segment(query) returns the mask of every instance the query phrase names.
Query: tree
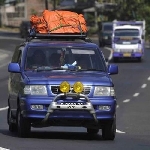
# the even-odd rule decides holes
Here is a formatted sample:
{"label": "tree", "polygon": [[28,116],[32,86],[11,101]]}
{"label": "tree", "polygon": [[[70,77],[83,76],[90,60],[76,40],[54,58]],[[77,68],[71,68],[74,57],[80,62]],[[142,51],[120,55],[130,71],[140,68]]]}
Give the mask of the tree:
{"label": "tree", "polygon": [[150,24],[150,0],[116,0],[117,5],[116,9],[114,9],[113,13],[109,14],[108,15],[109,20],[113,20],[115,19],[124,21],[122,20],[145,20],[147,25],[146,27],[147,34],[150,34],[150,26],[149,28],[148,24]]}
{"label": "tree", "polygon": [[0,5],[4,5],[5,1],[6,0],[0,0]]}

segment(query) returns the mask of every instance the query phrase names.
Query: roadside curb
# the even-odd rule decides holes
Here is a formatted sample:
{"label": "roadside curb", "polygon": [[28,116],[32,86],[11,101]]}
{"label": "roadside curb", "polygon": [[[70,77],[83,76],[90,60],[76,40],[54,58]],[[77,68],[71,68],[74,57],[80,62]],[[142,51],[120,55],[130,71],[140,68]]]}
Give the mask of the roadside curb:
{"label": "roadside curb", "polygon": [[5,67],[3,66],[9,65],[7,64],[11,61],[8,61],[8,58],[11,58],[12,52],[7,51],[2,49],[0,49],[0,68]]}
{"label": "roadside curb", "polygon": [[19,33],[19,29],[17,28],[7,28],[3,27],[5,28],[1,27],[0,30],[0,31],[5,32],[15,33]]}

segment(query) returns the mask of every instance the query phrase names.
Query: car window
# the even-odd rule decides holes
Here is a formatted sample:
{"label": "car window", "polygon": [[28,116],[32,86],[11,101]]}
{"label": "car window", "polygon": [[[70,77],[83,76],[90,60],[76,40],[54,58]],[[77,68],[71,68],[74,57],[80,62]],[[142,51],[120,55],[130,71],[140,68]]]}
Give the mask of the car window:
{"label": "car window", "polygon": [[21,57],[21,50],[18,48],[17,47],[13,55],[12,60],[11,62],[14,63],[19,63],[20,65]]}
{"label": "car window", "polygon": [[114,34],[116,35],[114,36],[139,36],[139,30],[137,29],[116,29]]}
{"label": "car window", "polygon": [[21,65],[21,63],[22,51],[20,49],[18,59],[18,64]]}
{"label": "car window", "polygon": [[103,31],[112,31],[113,29],[113,25],[111,24],[105,24],[103,27]]}
{"label": "car window", "polygon": [[[48,66],[52,68],[59,67],[60,67],[66,64],[72,64],[76,61],[76,65],[81,66],[81,69],[90,69],[105,70],[105,63],[102,57],[96,48],[88,48],[80,47],[76,48],[64,47],[63,48],[57,47],[29,47],[27,51],[26,63],[25,68],[26,70],[31,69],[33,69],[39,66]],[[36,52],[40,52],[40,53],[39,57],[34,55]]]}

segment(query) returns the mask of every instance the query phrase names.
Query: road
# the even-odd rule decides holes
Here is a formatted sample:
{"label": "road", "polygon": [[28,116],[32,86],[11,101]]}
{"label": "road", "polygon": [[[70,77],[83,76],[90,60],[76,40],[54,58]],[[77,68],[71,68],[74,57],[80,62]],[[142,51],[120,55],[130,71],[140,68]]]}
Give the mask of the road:
{"label": "road", "polygon": [[[134,61],[123,61],[116,63],[119,67],[119,75],[112,75],[113,80],[115,84],[118,105],[117,110],[117,132],[116,137],[114,141],[103,141],[101,137],[101,132],[97,135],[93,137],[89,137],[86,133],[86,130],[83,128],[53,127],[38,129],[32,129],[32,133],[30,138],[18,138],[16,134],[13,134],[8,131],[8,126],[6,121],[7,109],[7,83],[8,77],[7,66],[9,62],[15,47],[18,44],[24,40],[19,38],[18,34],[14,33],[15,34],[10,33],[9,36],[3,32],[0,32],[0,98],[1,96],[0,105],[0,150],[52,150],[77,150],[75,149],[84,150],[82,149],[91,150],[131,150],[150,150],[150,85],[150,49],[146,49],[144,59],[141,63]],[[104,52],[105,57],[109,57],[110,51],[106,48],[101,50]],[[97,44],[97,39],[95,38],[92,40]]]}

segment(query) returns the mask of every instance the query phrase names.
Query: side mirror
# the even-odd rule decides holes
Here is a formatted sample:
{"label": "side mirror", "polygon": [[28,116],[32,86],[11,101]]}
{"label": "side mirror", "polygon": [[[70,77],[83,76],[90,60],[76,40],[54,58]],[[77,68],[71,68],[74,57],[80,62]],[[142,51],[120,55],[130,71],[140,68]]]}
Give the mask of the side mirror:
{"label": "side mirror", "polygon": [[20,72],[20,67],[18,63],[9,63],[8,68],[8,72],[16,73],[20,73],[21,71]]}
{"label": "side mirror", "polygon": [[108,72],[110,75],[117,74],[118,74],[118,66],[114,64],[110,64],[109,66],[108,64]]}

